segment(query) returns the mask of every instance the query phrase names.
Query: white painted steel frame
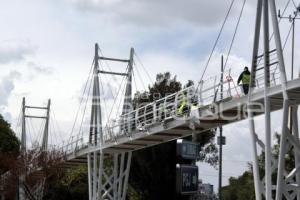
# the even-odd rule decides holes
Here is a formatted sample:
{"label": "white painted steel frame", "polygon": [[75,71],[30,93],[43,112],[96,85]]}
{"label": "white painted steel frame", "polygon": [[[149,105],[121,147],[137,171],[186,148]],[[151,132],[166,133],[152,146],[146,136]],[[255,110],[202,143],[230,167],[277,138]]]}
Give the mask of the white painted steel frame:
{"label": "white painted steel frame", "polygon": [[[87,154],[88,173],[89,193],[89,200],[101,200],[105,199],[114,200],[125,200],[128,186],[128,180],[130,169],[132,152],[113,153],[111,154],[104,153],[102,149],[96,149]],[[93,75],[93,88],[92,107],[91,116],[89,146],[103,146],[105,139],[103,136],[100,97],[99,78],[98,74],[99,70],[99,65],[98,60],[101,59],[98,54],[98,43],[95,46],[94,68]],[[125,96],[122,114],[122,120],[127,121],[127,113],[131,110],[132,96],[132,73],[134,49],[132,47],[130,53],[130,58],[128,61],[128,72]],[[122,128],[126,128],[126,124],[122,124]],[[76,146],[79,144],[76,141]],[[116,58],[114,61],[118,61]]]}
{"label": "white painted steel frame", "polygon": [[[25,97],[23,97],[22,102],[22,117],[21,124],[22,122],[21,137],[21,157],[26,155],[27,147],[26,140],[27,136],[26,129],[26,118],[40,118],[45,120],[45,124],[43,133],[42,140],[41,148],[42,152],[46,152],[48,149],[49,125],[51,100],[49,99],[46,107],[30,106],[26,106],[26,102]],[[19,200],[25,200],[26,198],[26,193],[24,187],[27,172],[23,172],[26,174],[20,174],[19,181],[18,196]],[[36,184],[34,190],[34,194],[31,194],[37,199],[41,199],[43,196],[44,188],[44,184],[45,180],[42,180]],[[46,116],[30,116],[26,115],[26,109],[46,110]],[[38,156],[38,153],[37,155],[34,156]],[[26,161],[26,159],[23,160]]]}
{"label": "white painted steel frame", "polygon": [[89,192],[89,200],[101,200],[105,199],[114,200],[125,200],[127,192],[128,182],[129,175],[130,171],[132,152],[126,152],[109,154],[105,154],[101,151],[96,151],[88,154],[88,170]]}
{"label": "white painted steel frame", "polygon": [[[272,199],[272,191],[276,188],[275,192],[276,196],[276,200],[280,200],[284,197],[287,199],[300,199],[300,158],[299,160],[300,146],[298,128],[297,106],[293,106],[288,97],[287,88],[287,82],[283,55],[279,29],[276,10],[275,0],[258,0],[257,9],[253,52],[252,63],[252,67],[251,84],[248,99],[248,116],[253,146],[253,167],[256,199],[261,200],[263,194],[267,200]],[[271,115],[269,90],[270,86],[270,73],[269,68],[270,64],[269,59],[269,14],[271,14],[271,22],[272,20],[277,56],[279,65],[281,82],[281,88],[283,96],[283,113],[281,137],[279,146],[280,146],[279,160],[277,162],[272,154],[271,137]],[[264,44],[264,84],[265,88],[264,95],[265,117],[265,144],[259,139],[255,131],[255,123],[253,117],[253,113],[251,109],[253,87],[255,87],[255,78],[257,62],[259,42],[262,14],[263,12]],[[258,157],[258,146],[260,146],[265,153],[265,170],[264,185],[260,178]],[[295,156],[295,167],[291,172],[287,172],[285,166],[285,157],[287,153],[292,148]],[[277,170],[277,179],[275,188],[272,183],[272,174],[276,168]],[[288,122],[289,113],[293,116],[291,125],[293,127],[288,127],[289,123]],[[292,135],[288,128],[292,129]]]}

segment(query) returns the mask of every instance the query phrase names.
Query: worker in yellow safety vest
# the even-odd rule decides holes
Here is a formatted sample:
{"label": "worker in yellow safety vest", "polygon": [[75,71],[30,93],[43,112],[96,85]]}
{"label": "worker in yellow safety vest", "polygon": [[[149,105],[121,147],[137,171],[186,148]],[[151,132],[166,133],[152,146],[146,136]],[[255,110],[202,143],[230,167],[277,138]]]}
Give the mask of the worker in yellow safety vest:
{"label": "worker in yellow safety vest", "polygon": [[245,95],[247,95],[249,90],[250,80],[250,71],[249,71],[247,66],[245,66],[244,70],[240,75],[237,82],[238,86],[239,85],[241,81],[242,83],[243,91]]}
{"label": "worker in yellow safety vest", "polygon": [[184,95],[181,103],[178,109],[178,113],[179,115],[183,115],[188,109],[188,100],[186,96],[187,95]]}

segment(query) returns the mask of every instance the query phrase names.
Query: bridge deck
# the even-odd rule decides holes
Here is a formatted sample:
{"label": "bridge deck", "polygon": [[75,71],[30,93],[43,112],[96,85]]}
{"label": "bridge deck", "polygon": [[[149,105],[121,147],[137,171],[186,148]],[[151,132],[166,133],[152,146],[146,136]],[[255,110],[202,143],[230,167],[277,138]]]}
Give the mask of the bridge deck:
{"label": "bridge deck", "polygon": [[[225,125],[245,119],[247,115],[246,105],[248,100],[246,95],[238,98],[227,98],[214,104],[212,104],[200,107],[195,110],[191,111],[190,116],[176,117],[172,117],[166,118],[160,122],[147,127],[145,129],[133,131],[129,136],[117,138],[117,141],[111,141],[103,144],[103,146],[89,146],[87,145],[77,151],[67,155],[67,163],[64,163],[67,167],[86,163],[86,154],[101,149],[105,152],[133,151],[148,147],[191,135],[194,130],[191,129],[194,125],[194,129],[198,134],[203,133],[212,128],[216,128],[221,125]],[[283,99],[281,85],[276,85],[269,88],[267,93],[270,98],[271,104],[271,111],[274,111],[282,109]],[[297,105],[300,104],[300,78],[287,82],[287,90],[289,98],[293,104]],[[254,110],[254,115],[257,116],[263,114],[263,109],[259,109],[259,105],[263,105],[264,101],[264,89],[262,88],[256,90],[252,95],[252,101],[257,103],[257,109]]]}

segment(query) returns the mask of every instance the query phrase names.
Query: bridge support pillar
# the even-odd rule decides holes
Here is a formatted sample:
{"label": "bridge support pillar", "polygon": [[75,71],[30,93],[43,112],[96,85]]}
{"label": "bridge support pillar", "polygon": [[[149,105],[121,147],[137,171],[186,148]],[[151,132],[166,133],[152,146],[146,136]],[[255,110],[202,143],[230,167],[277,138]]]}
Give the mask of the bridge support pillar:
{"label": "bridge support pillar", "polygon": [[96,151],[88,154],[88,169],[89,191],[89,200],[105,200],[103,199],[112,200],[125,200],[127,191],[129,174],[130,170],[132,152],[126,152],[106,154],[101,151]]}

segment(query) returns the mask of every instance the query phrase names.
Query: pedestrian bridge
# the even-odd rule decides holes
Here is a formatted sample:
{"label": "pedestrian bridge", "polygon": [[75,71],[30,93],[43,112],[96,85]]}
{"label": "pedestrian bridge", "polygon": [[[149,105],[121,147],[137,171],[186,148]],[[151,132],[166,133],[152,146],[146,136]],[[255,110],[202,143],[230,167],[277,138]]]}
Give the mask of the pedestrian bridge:
{"label": "pedestrian bridge", "polygon": [[[248,117],[247,111],[248,95],[243,95],[240,88],[234,84],[232,77],[228,75],[223,83],[224,90],[222,101],[217,94],[220,86],[220,82],[211,80],[201,82],[198,88],[194,86],[189,87],[131,111],[124,115],[121,115],[119,119],[113,121],[110,125],[103,128],[103,141],[99,138],[96,144],[90,144],[86,138],[75,139],[63,148],[63,150],[66,154],[66,165],[71,167],[79,164],[83,164],[87,162],[86,154],[100,150],[104,152],[116,152],[133,151],[144,148],[163,143],[180,138],[192,135],[192,133],[201,134],[208,130],[232,123],[240,121]],[[278,73],[274,72],[271,82],[271,86],[267,91],[267,96],[270,97],[271,105],[271,111],[282,110],[283,101],[282,88],[280,82]],[[264,114],[264,90],[263,83],[258,76],[256,82],[256,88],[253,90],[250,101],[253,106],[253,112],[255,116]],[[287,90],[291,103],[297,106],[300,102],[300,78],[287,82]],[[177,111],[184,100],[187,97],[188,107],[182,114]],[[215,76],[212,80],[218,80]]]}

